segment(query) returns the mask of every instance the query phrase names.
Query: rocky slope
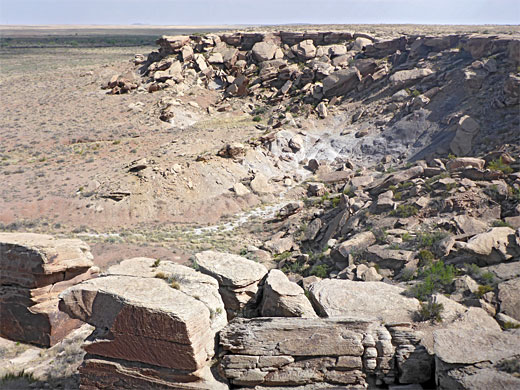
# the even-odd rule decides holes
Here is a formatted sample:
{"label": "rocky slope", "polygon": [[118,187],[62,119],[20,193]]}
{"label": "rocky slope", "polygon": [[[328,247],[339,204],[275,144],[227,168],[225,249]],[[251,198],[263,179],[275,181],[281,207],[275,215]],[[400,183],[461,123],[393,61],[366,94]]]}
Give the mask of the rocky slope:
{"label": "rocky slope", "polygon": [[[242,248],[240,255],[210,250],[194,253],[191,268],[158,259],[138,257],[122,261],[100,276],[60,290],[60,311],[96,327],[83,344],[84,357],[75,344],[74,356],[84,358],[79,368],[80,388],[243,389],[396,388],[404,384],[416,388],[462,389],[519,387],[520,267],[520,149],[518,134],[520,40],[515,36],[441,35],[400,35],[387,39],[363,33],[273,31],[159,38],[160,51],[135,58],[135,70],[113,77],[105,86],[111,94],[157,99],[144,113],[189,138],[193,130],[222,136],[222,122],[243,118],[244,130],[236,126],[209,148],[190,148],[181,163],[175,161],[182,147],[165,144],[160,153],[120,164],[115,174],[92,188],[88,196],[92,204],[109,204],[110,210],[145,210],[145,219],[173,222],[209,213],[208,222],[260,202],[281,202],[257,230],[234,230]],[[182,193],[191,194],[190,205],[166,201]],[[10,278],[14,277],[12,258],[1,258]]]}

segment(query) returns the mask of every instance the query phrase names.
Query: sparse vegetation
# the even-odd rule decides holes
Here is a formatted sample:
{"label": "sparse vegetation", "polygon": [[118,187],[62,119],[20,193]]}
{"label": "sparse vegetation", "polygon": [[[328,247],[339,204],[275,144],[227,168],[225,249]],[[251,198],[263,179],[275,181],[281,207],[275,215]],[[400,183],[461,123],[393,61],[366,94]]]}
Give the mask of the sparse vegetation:
{"label": "sparse vegetation", "polygon": [[490,170],[504,172],[502,173],[508,174],[513,172],[513,169],[508,165],[503,162],[502,157],[501,157],[497,160],[493,160],[488,163],[488,167]]}
{"label": "sparse vegetation", "polygon": [[455,267],[451,265],[446,266],[443,261],[437,261],[419,273],[419,278],[423,279],[407,291],[412,296],[413,296],[422,301],[426,300],[432,295],[436,293],[448,291],[450,288],[456,273]]}
{"label": "sparse vegetation", "polygon": [[437,303],[436,299],[429,297],[426,302],[421,303],[421,307],[418,314],[420,321],[442,322],[442,318],[441,315],[444,309],[444,307],[441,303]]}
{"label": "sparse vegetation", "polygon": [[310,273],[312,275],[322,278],[326,278],[328,274],[328,266],[325,264],[321,264],[323,265],[318,265],[313,267]]}

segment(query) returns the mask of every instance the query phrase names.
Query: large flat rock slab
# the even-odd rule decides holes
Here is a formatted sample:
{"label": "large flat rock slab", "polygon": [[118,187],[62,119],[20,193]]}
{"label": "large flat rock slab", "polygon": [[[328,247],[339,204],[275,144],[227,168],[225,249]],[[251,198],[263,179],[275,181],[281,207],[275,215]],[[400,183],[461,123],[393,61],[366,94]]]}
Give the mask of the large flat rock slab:
{"label": "large flat rock slab", "polygon": [[520,331],[496,331],[452,328],[439,330],[434,332],[434,348],[436,363],[436,379],[439,389],[487,389],[491,388],[511,389],[520,387],[520,379],[507,372],[504,368],[504,362],[511,361],[518,361],[518,352],[520,348]]}
{"label": "large flat rock slab", "polygon": [[218,290],[219,285],[216,279],[210,276],[197,271],[192,268],[168,261],[159,261],[155,259],[141,257],[124,260],[120,263],[109,268],[106,273],[113,275],[124,275],[138,277],[159,278],[176,283],[176,286],[178,290],[202,302],[208,309],[210,313],[211,326],[213,330],[218,331],[226,325],[227,321],[223,302]]}
{"label": "large flat rock slab", "polygon": [[45,235],[29,233],[0,233],[0,284],[14,284],[29,288],[35,288],[69,279],[89,269],[93,264],[89,246],[81,240],[73,239],[57,239],[49,235]]}
{"label": "large flat rock slab", "polygon": [[261,264],[237,255],[212,251],[206,251],[196,254],[196,261],[199,267],[200,271],[217,279],[220,285],[223,286],[236,288],[245,287],[261,280],[267,273],[266,267]]}
{"label": "large flat rock slab", "polygon": [[202,302],[172,287],[164,280],[157,278],[145,278],[117,275],[110,275],[84,282],[69,289],[60,294],[60,308],[71,316],[94,325],[97,329],[90,338],[85,348],[89,352],[112,358],[142,362],[166,367],[190,370],[196,370],[203,366],[210,357],[213,350],[214,333],[211,329],[209,309]]}
{"label": "large flat rock slab", "polygon": [[220,336],[221,344],[224,349],[236,354],[275,356],[280,355],[305,356],[339,356],[343,355],[362,356],[363,350],[360,334],[373,324],[373,320],[342,318],[338,319],[264,317],[263,318],[245,319],[237,318],[221,331]]}
{"label": "large flat rock slab", "polygon": [[71,318],[58,310],[58,294],[66,288],[91,277],[92,256],[86,243],[80,240],[70,239],[57,239],[51,236],[31,233],[0,233],[0,336],[14,340],[49,347],[57,343],[71,331],[81,325],[80,321]]}
{"label": "large flat rock slab", "polygon": [[309,286],[309,293],[320,315],[333,318],[346,316],[356,318],[374,317],[386,323],[395,322],[412,322],[421,305],[416,298],[409,298],[403,295],[404,289],[400,287],[381,282],[359,282],[347,280],[331,279],[324,279]]}

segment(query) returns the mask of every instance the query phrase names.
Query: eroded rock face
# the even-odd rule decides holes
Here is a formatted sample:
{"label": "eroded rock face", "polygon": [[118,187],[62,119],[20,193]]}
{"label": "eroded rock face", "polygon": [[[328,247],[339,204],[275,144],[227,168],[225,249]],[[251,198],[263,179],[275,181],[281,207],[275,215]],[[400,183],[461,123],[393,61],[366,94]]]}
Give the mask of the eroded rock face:
{"label": "eroded rock face", "polygon": [[469,240],[466,244],[460,245],[464,251],[474,256],[476,263],[483,266],[496,264],[520,255],[520,250],[519,239],[514,230],[508,227],[496,227],[491,229],[487,232],[476,235]]}
{"label": "eroded rock face", "polygon": [[58,310],[58,294],[68,287],[91,277],[92,256],[87,245],[82,240],[56,239],[51,236],[28,233],[0,233],[0,336],[19,341],[36,344],[40,346],[48,347],[57,343],[71,331],[80,326],[80,322],[72,319]]}
{"label": "eroded rock face", "polygon": [[220,366],[220,371],[232,384],[248,386],[289,386],[327,383],[345,386],[365,386],[365,375],[362,371],[363,363],[362,357],[365,350],[363,346],[363,334],[372,324],[371,320],[339,319],[266,318],[236,319],[221,332],[221,345],[228,354],[223,357]]}
{"label": "eroded rock face", "polygon": [[317,317],[311,304],[305,295],[303,289],[295,283],[291,282],[283,272],[279,270],[273,269],[268,274],[263,287],[263,295],[260,312],[263,317]]}
{"label": "eroded rock face", "polygon": [[97,327],[85,348],[89,353],[119,359],[142,362],[156,365],[187,370],[196,370],[203,366],[209,357],[213,335],[210,329],[210,314],[208,308],[201,302],[168,285],[164,280],[153,278],[140,278],[118,275],[110,275],[82,283],[67,290],[60,295],[60,309],[72,316]]}
{"label": "eroded rock face", "polygon": [[109,269],[109,275],[84,282],[72,287],[60,294],[60,309],[73,317],[95,326],[95,330],[87,339],[83,347],[88,353],[80,369],[82,388],[163,388],[217,389],[223,387],[212,376],[207,363],[214,356],[216,332],[225,324],[223,305],[218,294],[218,286],[215,280],[186,267],[167,262],[157,262],[153,259],[137,258],[124,261],[120,264]]}
{"label": "eroded rock face", "polygon": [[436,364],[436,378],[439,389],[481,389],[498,388],[511,389],[520,387],[520,379],[503,371],[501,363],[510,359],[518,359],[517,355],[520,348],[520,334],[518,330],[505,332],[468,329],[446,329],[434,331],[434,344]]}
{"label": "eroded rock face", "polygon": [[228,318],[232,318],[239,314],[246,314],[250,311],[254,312],[257,301],[257,295],[259,288],[259,283],[267,273],[266,267],[258,263],[237,255],[230,254],[212,251],[207,251],[196,254],[195,258],[201,272],[214,277],[219,283],[219,290],[225,305],[228,316]]}
{"label": "eroded rock face", "polygon": [[377,318],[385,323],[403,321],[412,322],[414,317],[420,306],[418,300],[414,298],[408,298],[403,295],[404,289],[381,282],[357,282],[348,280],[332,279],[324,279],[311,285],[309,291],[311,298],[319,310],[319,314],[331,318],[344,316],[357,317],[370,317]]}
{"label": "eroded rock face", "polygon": [[111,267],[107,271],[108,274],[117,275],[124,275],[137,277],[158,278],[174,284],[176,289],[200,301],[206,306],[210,313],[211,328],[216,331],[222,329],[227,323],[223,302],[218,290],[219,285],[216,279],[188,267],[168,261],[160,261],[150,258],[134,258],[132,259],[124,260],[120,263]]}
{"label": "eroded rock face", "polygon": [[37,288],[69,279],[84,272],[93,265],[90,250],[87,244],[80,240],[72,239],[56,239],[52,236],[29,233],[0,233],[0,284],[16,285],[28,288]]}

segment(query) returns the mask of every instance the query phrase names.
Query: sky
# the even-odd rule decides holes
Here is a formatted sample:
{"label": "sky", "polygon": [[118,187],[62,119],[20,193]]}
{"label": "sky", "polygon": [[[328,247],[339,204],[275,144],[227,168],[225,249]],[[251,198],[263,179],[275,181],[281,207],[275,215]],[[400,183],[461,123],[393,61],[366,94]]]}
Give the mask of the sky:
{"label": "sky", "polygon": [[404,23],[427,24],[520,24],[520,0],[312,0],[159,0],[0,0],[0,24],[25,25],[76,24],[127,25],[138,23],[154,25],[184,25],[271,24],[308,23],[323,24]]}

